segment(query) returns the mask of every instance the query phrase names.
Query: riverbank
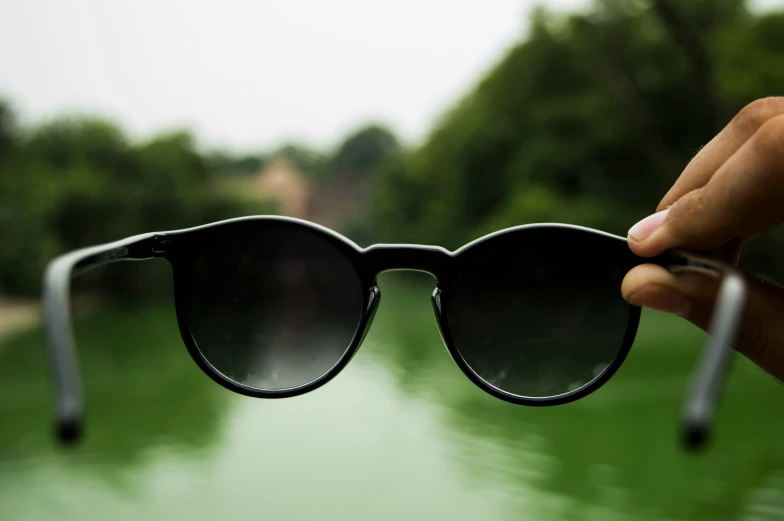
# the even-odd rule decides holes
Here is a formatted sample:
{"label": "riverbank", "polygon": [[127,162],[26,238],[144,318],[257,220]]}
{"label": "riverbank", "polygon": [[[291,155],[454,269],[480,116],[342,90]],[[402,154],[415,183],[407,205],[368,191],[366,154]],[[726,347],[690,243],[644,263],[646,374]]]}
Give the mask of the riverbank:
{"label": "riverbank", "polygon": [[8,299],[0,296],[0,340],[15,332],[36,326],[40,321],[40,303],[36,300]]}
{"label": "riverbank", "polygon": [[[0,295],[0,342],[12,334],[38,326],[41,321],[41,308],[40,301],[36,299],[24,299],[10,298]],[[83,317],[106,305],[106,301],[99,296],[95,295],[83,294],[71,298],[72,313],[75,318]]]}

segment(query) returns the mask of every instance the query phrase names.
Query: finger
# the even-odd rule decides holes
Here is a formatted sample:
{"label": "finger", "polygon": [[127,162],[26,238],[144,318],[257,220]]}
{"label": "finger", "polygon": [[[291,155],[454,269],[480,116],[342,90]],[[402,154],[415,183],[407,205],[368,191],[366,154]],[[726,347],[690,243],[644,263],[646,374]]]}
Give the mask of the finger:
{"label": "finger", "polygon": [[767,122],[777,116],[784,115],[784,97],[770,97],[757,100],[749,104],[736,115],[725,128],[697,153],[659,204],[656,211],[665,210],[686,194],[698,188],[705,186],[716,171],[749,139]]}
{"label": "finger", "polygon": [[[703,330],[709,328],[720,280],[719,276],[708,270],[702,272],[692,271],[675,274],[658,265],[646,264],[635,267],[629,272],[622,283],[622,295],[631,304],[682,316]],[[748,295],[738,335],[736,349],[777,379],[784,381],[784,319],[784,288],[750,274],[745,274],[748,287]]]}
{"label": "finger", "polygon": [[717,247],[734,239],[751,237],[780,223],[784,218],[784,123],[783,114],[768,121],[730,158],[719,169],[705,186],[687,193],[666,210],[653,214],[634,226],[629,230],[629,246],[636,254],[646,257],[659,254],[670,248],[681,247],[696,250],[704,250]]}
{"label": "finger", "polygon": [[735,238],[730,241],[724,245],[722,253],[723,255],[718,258],[734,266],[737,266],[739,262],[743,238]]}

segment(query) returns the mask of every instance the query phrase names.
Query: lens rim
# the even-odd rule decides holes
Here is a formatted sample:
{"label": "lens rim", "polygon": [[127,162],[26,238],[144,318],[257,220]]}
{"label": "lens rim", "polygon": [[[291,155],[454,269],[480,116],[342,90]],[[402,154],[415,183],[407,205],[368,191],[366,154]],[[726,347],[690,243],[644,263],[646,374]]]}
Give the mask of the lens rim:
{"label": "lens rim", "polygon": [[[479,238],[456,251],[448,272],[439,281],[431,297],[437,324],[444,343],[451,357],[464,374],[478,387],[492,396],[513,404],[538,407],[561,405],[575,401],[591,394],[604,385],[620,368],[627,356],[633,344],[639,324],[641,309],[628,303],[628,319],[620,348],[608,366],[597,376],[582,386],[572,391],[549,397],[531,397],[514,394],[493,385],[485,380],[471,367],[457,348],[449,323],[449,303],[454,294],[456,287],[455,281],[470,261],[500,244],[499,238],[509,239],[510,234],[521,235],[520,239],[524,241],[526,232],[545,229],[558,233],[568,230],[573,233],[582,233],[596,241],[597,247],[604,251],[617,250],[619,262],[629,269],[640,263],[640,258],[635,256],[628,248],[626,239],[597,230],[572,225],[543,223],[545,224],[525,225],[507,229]],[[577,257],[573,262],[580,262]]]}
{"label": "lens rim", "polygon": [[[168,260],[172,266],[175,290],[175,305],[179,330],[191,357],[204,373],[221,386],[236,393],[257,398],[282,398],[300,395],[317,389],[338,375],[357,352],[371,325],[380,301],[381,294],[376,282],[378,273],[391,270],[417,270],[431,273],[436,279],[436,286],[431,298],[437,324],[447,351],[457,366],[472,383],[490,395],[513,404],[529,406],[553,406],[569,403],[591,394],[607,382],[619,369],[633,344],[640,318],[640,307],[629,305],[628,321],[622,344],[614,359],[600,375],[576,390],[550,397],[527,397],[507,392],[487,382],[469,366],[455,345],[448,321],[448,302],[457,275],[468,260],[494,246],[498,238],[533,230],[571,231],[588,234],[597,240],[597,248],[614,248],[621,259],[628,260],[628,269],[645,262],[663,263],[659,260],[638,258],[629,250],[626,239],[603,231],[570,224],[544,223],[522,225],[501,230],[481,237],[452,252],[436,246],[404,244],[377,244],[362,248],[341,234],[309,221],[283,216],[248,216],[222,221],[197,227],[155,234],[156,248],[153,253]],[[233,234],[240,238],[247,237],[249,233],[258,233],[263,226],[307,228],[337,248],[353,266],[359,278],[363,293],[362,313],[351,342],[341,359],[324,375],[301,386],[283,389],[257,389],[229,379],[207,361],[200,351],[189,326],[187,315],[190,268],[203,250],[203,245]]]}
{"label": "lens rim", "polygon": [[[358,246],[339,234],[314,224],[283,218],[258,217],[227,221],[188,230],[166,237],[176,246],[167,257],[172,265],[175,293],[175,306],[179,330],[190,356],[203,372],[222,387],[242,395],[260,398],[287,398],[310,392],[322,386],[338,375],[356,353],[364,338],[376,312],[380,298],[380,292],[372,275],[363,269]],[[338,361],[323,375],[307,383],[294,387],[279,389],[260,389],[233,380],[226,376],[207,359],[199,348],[191,328],[187,310],[190,302],[191,288],[191,268],[203,252],[205,244],[213,244],[217,239],[224,240],[233,236],[240,240],[252,234],[263,233],[271,227],[303,229],[303,226],[320,239],[325,240],[342,254],[353,268],[358,279],[362,293],[362,310],[349,346]]]}

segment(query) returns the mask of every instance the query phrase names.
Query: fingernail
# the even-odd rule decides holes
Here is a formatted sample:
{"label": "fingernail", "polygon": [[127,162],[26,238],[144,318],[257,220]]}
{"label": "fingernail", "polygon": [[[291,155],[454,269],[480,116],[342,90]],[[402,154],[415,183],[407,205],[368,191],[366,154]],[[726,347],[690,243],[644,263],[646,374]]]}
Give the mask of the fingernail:
{"label": "fingernail", "polygon": [[687,315],[691,309],[691,303],[687,296],[675,289],[659,284],[651,284],[643,287],[631,295],[628,299],[629,303],[637,306],[668,313],[683,317]]}
{"label": "fingernail", "polygon": [[664,223],[669,212],[669,208],[653,214],[643,219],[634,225],[628,232],[629,237],[637,241],[643,240],[649,236]]}

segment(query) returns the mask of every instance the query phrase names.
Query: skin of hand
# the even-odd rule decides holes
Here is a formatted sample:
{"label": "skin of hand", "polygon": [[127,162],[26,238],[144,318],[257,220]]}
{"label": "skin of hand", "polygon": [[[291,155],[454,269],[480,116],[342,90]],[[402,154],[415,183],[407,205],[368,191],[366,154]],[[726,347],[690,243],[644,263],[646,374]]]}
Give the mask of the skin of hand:
{"label": "skin of hand", "polygon": [[[629,247],[638,256],[650,257],[676,247],[707,254],[737,266],[742,243],[784,221],[784,97],[771,97],[754,101],[739,112],[725,128],[697,153],[659,204],[657,211],[632,227],[628,233]],[[654,264],[644,264],[631,269],[622,282],[622,295],[631,304],[679,315],[703,329],[708,327],[719,282],[718,276],[688,272],[676,274]],[[750,273],[744,273],[748,287],[748,295],[736,349],[765,370],[784,383],[784,288]]]}

